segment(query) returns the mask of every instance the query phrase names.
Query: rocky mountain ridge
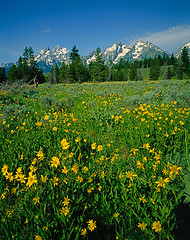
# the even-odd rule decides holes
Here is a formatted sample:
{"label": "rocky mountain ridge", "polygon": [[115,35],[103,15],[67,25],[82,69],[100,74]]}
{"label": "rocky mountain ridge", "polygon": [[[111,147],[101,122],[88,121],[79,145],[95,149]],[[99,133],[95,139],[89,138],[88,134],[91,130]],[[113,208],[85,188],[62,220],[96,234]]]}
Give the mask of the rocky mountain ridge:
{"label": "rocky mountain ridge", "polygon": [[[166,51],[162,50],[157,46],[149,42],[138,41],[132,46],[126,45],[122,42],[118,42],[107,48],[103,51],[102,56],[104,63],[108,65],[112,62],[116,64],[122,59],[126,61],[142,60],[146,58],[152,58],[159,55],[171,55]],[[52,50],[48,47],[41,50],[35,55],[35,59],[40,67],[46,73],[50,71],[52,66],[56,64],[61,67],[61,64],[64,60],[68,65],[70,62],[69,56],[71,52],[67,49],[58,45],[54,48]],[[95,60],[96,51],[92,50],[87,56],[81,56],[81,59],[90,65],[90,62]],[[184,46],[188,48],[190,54],[190,43],[183,46],[174,53],[174,57],[179,57]],[[9,63],[4,64],[5,68],[11,67]]]}

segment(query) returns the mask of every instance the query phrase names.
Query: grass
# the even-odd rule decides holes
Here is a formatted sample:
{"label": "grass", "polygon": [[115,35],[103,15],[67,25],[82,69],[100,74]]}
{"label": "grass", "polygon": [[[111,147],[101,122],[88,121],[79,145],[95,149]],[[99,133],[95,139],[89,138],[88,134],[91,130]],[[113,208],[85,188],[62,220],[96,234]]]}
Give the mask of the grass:
{"label": "grass", "polygon": [[155,81],[96,83],[54,85],[42,84],[35,90],[30,86],[14,91],[10,88],[1,91],[0,100],[0,149],[0,197],[0,239],[131,239],[189,239],[190,234],[188,226],[189,218],[190,183],[189,172],[189,109],[190,90],[188,81],[172,81]]}

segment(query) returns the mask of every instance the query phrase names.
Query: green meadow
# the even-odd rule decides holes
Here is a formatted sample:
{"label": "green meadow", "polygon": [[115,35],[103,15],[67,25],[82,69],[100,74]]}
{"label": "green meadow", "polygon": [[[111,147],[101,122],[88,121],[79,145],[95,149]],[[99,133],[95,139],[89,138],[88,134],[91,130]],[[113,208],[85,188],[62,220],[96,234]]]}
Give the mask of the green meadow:
{"label": "green meadow", "polygon": [[21,240],[33,240],[50,239],[75,240],[79,239],[96,240],[116,239],[123,240],[165,240],[190,239],[189,217],[190,213],[190,157],[189,153],[190,133],[190,82],[186,80],[161,80],[159,81],[135,81],[73,84],[40,84],[36,90],[30,85],[18,86],[14,85],[2,88],[0,94],[0,240],[16,239]]}

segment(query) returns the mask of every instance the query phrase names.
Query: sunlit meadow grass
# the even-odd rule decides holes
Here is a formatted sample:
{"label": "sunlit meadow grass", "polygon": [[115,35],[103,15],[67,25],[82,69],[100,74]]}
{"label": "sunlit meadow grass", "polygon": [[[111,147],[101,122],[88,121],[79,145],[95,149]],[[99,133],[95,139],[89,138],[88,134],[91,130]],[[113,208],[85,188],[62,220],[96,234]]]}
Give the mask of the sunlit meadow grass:
{"label": "sunlit meadow grass", "polygon": [[178,232],[180,223],[176,213],[185,196],[188,202],[189,186],[189,101],[190,91],[188,82],[176,81],[162,81],[158,82],[133,82],[101,83],[65,85],[40,85],[36,91],[30,86],[13,94],[9,89],[0,93],[0,144],[1,148],[0,157],[0,239],[111,239],[126,239],[130,240],[147,239],[180,239]]}

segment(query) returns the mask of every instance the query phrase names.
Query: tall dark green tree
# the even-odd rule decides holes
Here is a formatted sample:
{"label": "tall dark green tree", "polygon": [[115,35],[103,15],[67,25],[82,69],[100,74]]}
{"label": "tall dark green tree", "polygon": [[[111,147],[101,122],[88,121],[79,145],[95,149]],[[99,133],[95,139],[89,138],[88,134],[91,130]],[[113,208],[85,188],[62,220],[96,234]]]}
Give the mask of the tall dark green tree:
{"label": "tall dark green tree", "polygon": [[7,78],[6,79],[6,74],[5,67],[0,67],[0,83],[6,82]]}
{"label": "tall dark green tree", "polygon": [[188,48],[185,46],[182,50],[181,56],[182,64],[182,69],[183,73],[188,74],[189,72],[189,68],[190,62],[188,52],[189,54]]}
{"label": "tall dark green tree", "polygon": [[138,79],[138,74],[136,64],[132,62],[131,65],[129,72],[129,79],[132,81],[137,81]]}
{"label": "tall dark green tree", "polygon": [[158,79],[160,75],[161,70],[160,66],[160,62],[158,58],[155,58],[151,60],[150,68],[150,72],[149,76],[150,80],[158,80]]}
{"label": "tall dark green tree", "polygon": [[52,84],[57,84],[58,83],[59,73],[59,68],[57,64],[54,66],[56,67],[52,66],[49,76],[49,82]]}
{"label": "tall dark green tree", "polygon": [[13,64],[10,68],[7,75],[8,82],[12,83],[13,82],[17,80],[18,80],[18,70],[15,64]]}
{"label": "tall dark green tree", "polygon": [[182,79],[183,77],[183,67],[181,57],[179,57],[175,63],[174,66],[173,70],[174,68],[174,72],[178,79]]}
{"label": "tall dark green tree", "polygon": [[23,70],[23,61],[22,57],[19,57],[17,69],[17,75],[18,79],[22,79],[24,77]]}
{"label": "tall dark green tree", "polygon": [[69,79],[69,68],[67,64],[66,65],[65,61],[63,61],[59,70],[59,82],[62,83],[68,83]]}
{"label": "tall dark green tree", "polygon": [[80,52],[79,51],[76,46],[77,45],[74,45],[70,54],[70,58],[71,62],[69,66],[69,78],[71,83],[75,83],[78,82],[80,83],[85,81],[85,68],[83,63],[78,52]]}
{"label": "tall dark green tree", "polygon": [[27,82],[31,82],[31,80],[35,80],[36,83],[43,83],[45,80],[45,76],[44,78],[43,72],[38,66],[36,61],[34,57],[34,53],[32,47],[26,47],[24,50],[23,57],[20,57],[18,61],[18,66],[14,65],[9,69],[8,74],[8,80],[11,81],[15,81],[20,79],[24,79]]}
{"label": "tall dark green tree", "polygon": [[174,65],[175,63],[175,58],[173,53],[172,52],[171,61],[171,65]]}
{"label": "tall dark green tree", "polygon": [[93,82],[97,81],[98,82],[106,81],[108,77],[107,75],[109,75],[109,69],[107,68],[106,67],[103,60],[101,52],[101,48],[100,50],[99,46],[96,50],[95,57],[95,61],[93,62],[91,62],[90,67],[90,72],[91,78]]}
{"label": "tall dark green tree", "polygon": [[167,70],[166,77],[167,79],[171,79],[173,75],[173,73],[170,65],[169,67],[168,65]]}

